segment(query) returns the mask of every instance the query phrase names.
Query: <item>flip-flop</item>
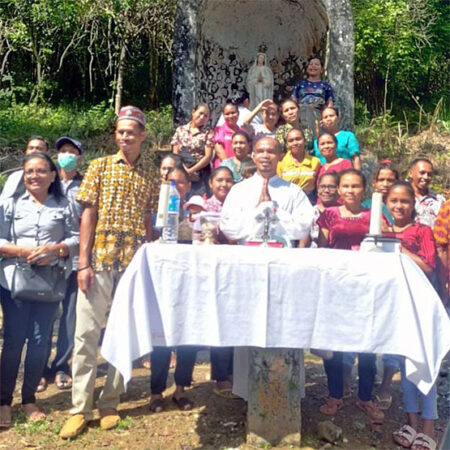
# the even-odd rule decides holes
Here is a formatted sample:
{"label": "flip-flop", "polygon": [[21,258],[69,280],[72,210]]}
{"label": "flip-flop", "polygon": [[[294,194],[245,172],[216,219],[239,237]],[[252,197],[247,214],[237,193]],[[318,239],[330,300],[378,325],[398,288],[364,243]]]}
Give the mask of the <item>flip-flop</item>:
{"label": "flip-flop", "polygon": [[387,398],[382,398],[378,395],[375,395],[377,407],[381,410],[387,410],[391,407],[392,403],[392,396],[388,396]]}
{"label": "flip-flop", "polygon": [[343,406],[343,400],[341,399],[337,399],[330,397],[329,397],[324,405],[322,405],[319,409],[320,413],[331,416],[334,416]]}
{"label": "flip-flop", "polygon": [[149,409],[154,412],[157,413],[162,412],[164,408],[164,402],[162,398],[155,398],[150,402]]}
{"label": "flip-flop", "polygon": [[143,359],[141,364],[143,368],[148,369],[152,368],[151,367],[151,364],[149,359]]}
{"label": "flip-flop", "polygon": [[240,397],[234,394],[233,395],[232,388],[225,388],[221,389],[217,388],[214,388],[213,391],[217,396],[227,399],[239,399]]}
{"label": "flip-flop", "polygon": [[359,401],[355,403],[357,407],[366,413],[373,423],[380,424],[383,422],[385,417],[383,412],[372,402],[371,401],[369,402]]}
{"label": "flip-flop", "polygon": [[416,439],[417,433],[410,425],[404,424],[398,431],[394,431],[392,436],[395,443],[405,448],[410,448],[413,443]]}
{"label": "flip-flop", "polygon": [[36,392],[39,393],[43,392],[47,389],[48,385],[47,379],[43,377],[42,377],[36,389]]}
{"label": "flip-flop", "polygon": [[[63,390],[67,390],[72,388],[72,380],[70,380],[67,374],[63,371],[58,371],[55,376],[55,383],[58,389]],[[59,381],[56,381],[57,377],[59,377]]]}
{"label": "flip-flop", "polygon": [[186,397],[181,397],[177,398],[174,396],[172,396],[172,401],[178,406],[180,410],[184,410],[185,411],[193,409],[194,404],[193,403],[191,400]]}

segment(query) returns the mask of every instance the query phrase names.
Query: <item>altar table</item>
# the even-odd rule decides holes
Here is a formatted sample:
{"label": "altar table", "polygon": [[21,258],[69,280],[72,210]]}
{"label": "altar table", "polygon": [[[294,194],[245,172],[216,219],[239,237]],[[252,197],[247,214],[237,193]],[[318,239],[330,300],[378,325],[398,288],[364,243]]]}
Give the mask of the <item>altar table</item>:
{"label": "altar table", "polygon": [[151,243],[140,248],[122,277],[116,291],[101,350],[104,357],[119,370],[127,384],[132,375],[132,361],[150,352],[155,345],[247,346],[269,348],[311,348],[358,352],[396,354],[406,356],[406,376],[424,392],[428,392],[438,374],[441,361],[450,348],[450,322],[438,296],[420,268],[407,255],[387,253],[369,253],[343,250],[270,248],[237,246],[175,245]]}

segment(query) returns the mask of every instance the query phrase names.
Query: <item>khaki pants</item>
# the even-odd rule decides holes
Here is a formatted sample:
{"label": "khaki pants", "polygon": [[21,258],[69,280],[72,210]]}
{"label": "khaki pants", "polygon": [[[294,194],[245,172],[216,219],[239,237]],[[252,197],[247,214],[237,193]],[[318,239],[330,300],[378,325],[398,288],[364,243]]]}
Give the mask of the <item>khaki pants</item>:
{"label": "khaki pants", "polygon": [[[101,331],[106,325],[107,317],[118,281],[123,273],[116,270],[107,271],[95,272],[93,285],[88,292],[87,296],[79,289],[78,294],[76,312],[76,323],[74,353],[72,363],[72,376],[73,380],[72,393],[72,405],[71,414],[83,414],[88,421],[93,419],[93,411],[95,381],[97,374],[97,362],[99,342]],[[99,409],[108,408],[116,408],[120,401],[120,394],[124,391],[122,375],[112,366],[108,365],[105,384],[100,394],[97,404]]]}

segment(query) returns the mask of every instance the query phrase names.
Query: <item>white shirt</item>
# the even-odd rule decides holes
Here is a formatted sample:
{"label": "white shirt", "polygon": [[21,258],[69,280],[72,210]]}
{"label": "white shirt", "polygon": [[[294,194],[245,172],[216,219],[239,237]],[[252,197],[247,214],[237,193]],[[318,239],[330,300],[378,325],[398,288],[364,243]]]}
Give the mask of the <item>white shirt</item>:
{"label": "white shirt", "polygon": [[[257,206],[262,190],[263,178],[257,173],[251,177],[233,186],[224,202],[221,219],[220,228],[229,239],[244,241],[253,237],[262,231],[263,223],[258,223],[254,220],[260,210]],[[279,221],[274,227],[274,233],[287,241],[301,239],[309,234],[314,215],[313,208],[303,191],[296,185],[282,179],[275,175],[269,179],[268,190],[273,204],[276,204],[276,211]]]}
{"label": "white shirt", "polygon": [[10,174],[5,183],[2,191],[0,195],[0,203],[6,199],[13,196],[17,189],[23,177],[23,168]]}

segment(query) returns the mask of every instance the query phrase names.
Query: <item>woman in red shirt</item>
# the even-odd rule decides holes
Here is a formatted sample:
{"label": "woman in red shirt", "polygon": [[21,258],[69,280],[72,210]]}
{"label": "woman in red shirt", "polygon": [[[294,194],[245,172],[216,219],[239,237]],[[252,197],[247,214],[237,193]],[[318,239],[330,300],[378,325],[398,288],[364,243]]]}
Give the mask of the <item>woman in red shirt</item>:
{"label": "woman in red shirt", "polygon": [[[364,177],[360,171],[353,169],[348,169],[340,173],[338,187],[338,191],[343,204],[339,206],[331,207],[324,210],[317,222],[320,228],[319,235],[319,247],[327,247],[336,249],[359,250],[360,244],[369,231],[370,219],[370,211],[363,209],[361,203],[366,185]],[[372,391],[374,386],[376,370],[376,354],[358,353],[359,392],[358,390],[359,401],[355,404],[365,412],[374,423],[381,423],[384,419],[384,414],[372,401]],[[343,405],[343,352],[333,352],[333,356],[329,359],[323,361],[328,381],[329,397],[326,403],[320,407],[320,413],[327,415],[334,415]]]}

